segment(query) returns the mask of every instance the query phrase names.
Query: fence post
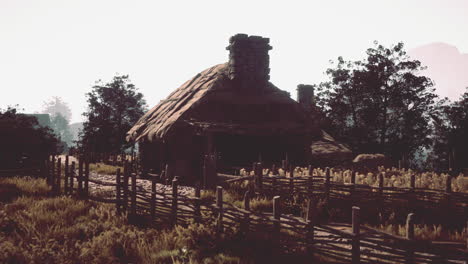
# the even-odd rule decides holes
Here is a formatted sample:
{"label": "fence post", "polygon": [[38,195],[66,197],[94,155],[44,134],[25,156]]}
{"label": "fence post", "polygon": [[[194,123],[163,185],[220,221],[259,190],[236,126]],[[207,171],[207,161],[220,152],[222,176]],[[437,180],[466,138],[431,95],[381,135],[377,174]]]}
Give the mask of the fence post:
{"label": "fence post", "polygon": [[312,177],[313,175],[313,170],[312,165],[308,165],[308,176]]}
{"label": "fence post", "polygon": [[354,205],[355,201],[355,197],[356,181],[356,176],[357,172],[352,170],[350,171],[351,175],[351,182],[350,191],[351,201]]}
{"label": "fence post", "polygon": [[51,186],[52,192],[56,191],[55,190],[54,182],[55,166],[55,155],[52,155],[51,160],[51,168],[48,179],[47,183]]}
{"label": "fence post", "polygon": [[290,167],[290,173],[289,184],[290,194],[291,196],[294,192],[294,169],[292,165]]}
{"label": "fence post", "polygon": [[275,243],[280,244],[280,223],[281,225],[280,218],[281,213],[280,210],[280,196],[274,196],[273,199],[273,239]]}
{"label": "fence post", "polygon": [[64,193],[65,195],[68,194],[69,172],[69,157],[67,154],[65,158],[64,176]]}
{"label": "fence post", "polygon": [[277,180],[276,176],[273,176],[272,179],[272,193],[274,196],[277,192]]}
{"label": "fence post", "polygon": [[250,191],[247,190],[245,193],[244,198],[244,208],[246,211],[245,213],[244,211],[244,216],[240,229],[241,229],[241,233],[245,235],[248,233],[250,226],[249,228],[250,222]]}
{"label": "fence post", "polygon": [[361,208],[354,206],[352,208],[352,230],[353,234],[352,245],[352,263],[355,264],[359,264],[360,262],[360,213],[359,215],[360,209]]}
{"label": "fence post", "polygon": [[154,222],[156,218],[155,216],[156,208],[156,177],[151,177],[151,200],[150,209],[151,221]]}
{"label": "fence post", "polygon": [[410,177],[410,188],[413,193],[415,190],[415,174],[411,174]]}
{"label": "fence post", "polygon": [[325,177],[325,185],[324,187],[325,191],[325,195],[327,203],[329,202],[330,194],[330,168],[328,167],[326,168]]}
{"label": "fence post", "polygon": [[379,180],[379,193],[382,195],[384,184],[384,180],[385,172],[381,172],[378,174]]}
{"label": "fence post", "polygon": [[260,192],[263,190],[263,167],[261,162],[258,162],[256,166],[256,170],[255,174],[257,178],[258,184],[258,188]]}
{"label": "fence post", "polygon": [[125,212],[127,212],[128,204],[128,167],[126,163],[124,162],[123,183],[123,196],[122,207]]}
{"label": "fence post", "polygon": [[309,198],[307,206],[305,218],[306,222],[305,230],[306,242],[307,253],[311,255],[313,254],[314,234],[314,222],[315,220],[311,211],[315,209],[312,199]]}
{"label": "fence post", "polygon": [[89,195],[89,160],[87,157],[85,160],[84,183],[84,195],[87,199]]}
{"label": "fence post", "polygon": [[81,198],[83,195],[83,159],[81,156],[79,159],[79,165],[78,182],[78,196]]}
{"label": "fence post", "polygon": [[308,197],[311,198],[313,194],[313,178],[310,174],[307,178],[307,189]]}
{"label": "fence post", "polygon": [[170,171],[171,167],[170,168],[169,164],[166,164],[165,169],[165,185],[170,185],[171,183],[171,181],[172,171]]}
{"label": "fence post", "polygon": [[411,214],[408,214],[406,222],[406,237],[408,241],[407,251],[406,262],[408,264],[410,264],[414,263],[414,252],[412,246],[412,242],[414,239],[414,213],[409,213]]}
{"label": "fence post", "polygon": [[277,169],[275,164],[272,164],[272,166],[271,171],[273,176],[277,174]]}
{"label": "fence post", "polygon": [[136,174],[131,172],[131,167],[129,167],[129,170],[128,170],[131,177],[132,190],[131,203],[131,212],[132,218],[133,220],[136,215],[136,197],[137,193],[136,186]]}
{"label": "fence post", "polygon": [[286,160],[282,160],[281,167],[282,168],[285,173],[288,167],[287,161]]}
{"label": "fence post", "polygon": [[121,214],[121,172],[120,168],[117,168],[116,173],[116,209],[118,214]]}
{"label": "fence post", "polygon": [[174,178],[172,181],[172,210],[171,223],[173,226],[177,225],[177,216],[178,190],[178,179],[179,178],[175,177]]}
{"label": "fence post", "polygon": [[223,231],[223,189],[221,186],[217,186],[216,191],[216,206],[218,210],[217,231],[220,233]]}
{"label": "fence post", "polygon": [[74,184],[75,172],[76,174],[75,169],[76,165],[75,161],[72,161],[70,172],[70,185],[68,189],[69,189],[69,194],[72,195],[73,195]]}
{"label": "fence post", "polygon": [[201,223],[201,206],[200,202],[201,194],[201,189],[200,182],[197,182],[195,186],[195,195],[196,199],[193,201],[195,201],[194,218],[195,222],[199,223],[200,221]]}
{"label": "fence post", "polygon": [[56,191],[55,193],[56,195],[60,195],[61,191],[61,177],[62,169],[61,162],[61,158],[59,157],[57,161],[57,175],[55,181],[56,188],[55,191]]}
{"label": "fence post", "polygon": [[452,180],[452,176],[449,174],[448,173],[446,180],[446,187],[445,189],[446,193],[451,193],[452,191],[451,182]]}

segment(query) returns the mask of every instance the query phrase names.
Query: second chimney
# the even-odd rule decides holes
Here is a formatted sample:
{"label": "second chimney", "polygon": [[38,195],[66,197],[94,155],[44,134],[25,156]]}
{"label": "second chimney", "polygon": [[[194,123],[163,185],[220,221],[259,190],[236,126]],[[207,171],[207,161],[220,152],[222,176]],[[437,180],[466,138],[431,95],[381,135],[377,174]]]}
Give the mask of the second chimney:
{"label": "second chimney", "polygon": [[312,85],[299,84],[297,87],[297,99],[298,103],[307,109],[309,109],[315,104],[314,100],[314,86]]}
{"label": "second chimney", "polygon": [[245,34],[238,34],[230,37],[230,44],[226,49],[230,51],[229,58],[229,67],[228,74],[230,79],[238,81],[241,87],[251,89],[257,87],[262,87],[268,82],[270,77],[269,74],[270,71],[269,66],[269,58],[268,51],[273,48],[269,45],[269,39],[258,36],[249,36]]}

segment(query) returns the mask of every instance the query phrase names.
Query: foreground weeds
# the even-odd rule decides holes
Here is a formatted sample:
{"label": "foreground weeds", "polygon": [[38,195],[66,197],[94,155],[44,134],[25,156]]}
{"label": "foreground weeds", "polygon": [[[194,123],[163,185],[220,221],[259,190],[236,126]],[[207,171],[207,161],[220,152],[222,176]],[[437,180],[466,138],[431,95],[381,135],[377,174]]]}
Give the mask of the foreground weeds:
{"label": "foreground weeds", "polygon": [[78,200],[68,196],[48,197],[49,190],[44,180],[27,178],[0,179],[1,197],[8,193],[9,199],[0,200],[0,263],[140,263],[278,263],[285,262],[304,263],[302,259],[291,259],[298,256],[277,256],[271,243],[261,238],[246,238],[236,235],[215,234],[215,223],[192,224],[186,227],[177,226],[171,229],[159,230],[152,228],[143,228],[128,224],[126,215],[117,215],[113,206]]}

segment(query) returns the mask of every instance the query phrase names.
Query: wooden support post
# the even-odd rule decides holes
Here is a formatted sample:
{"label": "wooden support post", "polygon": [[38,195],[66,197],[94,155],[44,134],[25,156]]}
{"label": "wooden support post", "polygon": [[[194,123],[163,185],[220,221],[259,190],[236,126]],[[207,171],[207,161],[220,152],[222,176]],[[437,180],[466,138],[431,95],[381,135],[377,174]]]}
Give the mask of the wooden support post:
{"label": "wooden support post", "polygon": [[[131,209],[132,221],[136,215],[136,202],[137,190],[136,185],[137,187],[136,178],[136,173],[132,173],[131,169],[130,168],[132,167],[129,167],[129,173],[131,177],[132,192],[131,199]],[[131,164],[127,165],[130,166],[130,165]]]}
{"label": "wooden support post", "polygon": [[78,196],[81,198],[83,195],[83,159],[81,156],[79,159],[78,180]]}
{"label": "wooden support post", "polygon": [[351,173],[350,177],[351,175],[351,184],[354,184],[352,185],[356,184],[356,178],[357,172],[352,170],[351,170],[350,174]]}
{"label": "wooden support post", "polygon": [[292,195],[294,192],[294,169],[292,165],[290,165],[290,170],[289,168],[290,173],[289,182],[290,195]]}
{"label": "wooden support post", "polygon": [[326,168],[325,177],[325,187],[324,185],[325,193],[325,198],[328,204],[330,196],[330,168],[328,167]]}
{"label": "wooden support post", "polygon": [[151,177],[151,198],[150,209],[151,221],[154,222],[156,218],[156,181],[156,177]]}
{"label": "wooden support post", "polygon": [[122,207],[125,212],[127,212],[128,204],[128,180],[129,173],[127,164],[124,161],[123,183],[123,191]]}
{"label": "wooden support post", "polygon": [[276,176],[273,176],[272,181],[272,193],[273,195],[277,194],[277,180]]}
{"label": "wooden support post", "polygon": [[203,185],[203,189],[207,189],[208,187],[209,174],[209,170],[208,159],[209,159],[208,155],[206,155],[204,156],[203,169],[203,176],[202,183],[203,181],[202,187]]}
{"label": "wooden support post", "polygon": [[281,214],[280,209],[280,196],[274,196],[273,199],[273,237],[274,241],[278,243],[279,245],[280,241],[280,224],[281,226],[280,218]]}
{"label": "wooden support post", "polygon": [[73,195],[74,185],[74,179],[76,176],[75,167],[76,165],[74,160],[71,165],[70,173],[69,177],[70,175],[70,179],[69,194],[72,195]]}
{"label": "wooden support post", "polygon": [[408,241],[407,249],[406,262],[407,264],[411,264],[414,263],[414,253],[412,241],[414,240],[414,213],[410,213],[407,217],[406,224],[406,238]]}
{"label": "wooden support post", "polygon": [[165,167],[164,172],[165,172],[164,174],[163,183],[167,185],[169,184],[170,179],[169,164],[166,164]]}
{"label": "wooden support post", "polygon": [[353,234],[352,245],[352,264],[359,264],[360,262],[360,213],[359,215],[360,209],[361,208],[354,206],[352,208],[352,230]]}
{"label": "wooden support post", "polygon": [[277,169],[275,164],[273,164],[271,169],[272,175],[277,175]]}
{"label": "wooden support post", "polygon": [[309,175],[307,178],[307,194],[309,198],[311,198],[313,194],[313,186],[314,188],[313,183],[314,185],[313,181],[313,177]]}
{"label": "wooden support post", "polygon": [[313,216],[313,212],[311,212],[315,209],[315,205],[312,200],[312,199],[309,198],[307,205],[307,207],[305,217],[306,222],[305,231],[305,235],[307,252],[310,256],[311,255],[313,254],[314,236],[314,222],[315,220]]}
{"label": "wooden support post", "polygon": [[216,191],[216,206],[218,210],[217,229],[217,230],[220,234],[223,230],[223,189],[221,186],[217,186]]}
{"label": "wooden support post", "polygon": [[68,193],[69,185],[68,187],[69,179],[69,173],[70,175],[69,166],[69,157],[67,154],[65,158],[64,176],[64,194],[67,195]]}
{"label": "wooden support post", "polygon": [[117,168],[116,173],[116,210],[118,214],[121,214],[121,172],[120,168]]}
{"label": "wooden support post", "polygon": [[260,162],[258,162],[255,169],[255,174],[257,178],[258,186],[259,191],[261,192],[263,189],[263,170],[262,163]]}
{"label": "wooden support post", "polygon": [[57,160],[57,168],[54,181],[55,191],[55,195],[60,195],[60,176],[62,173],[62,159],[59,157]]}
{"label": "wooden support post", "polygon": [[52,187],[51,189],[53,193],[55,190],[54,182],[55,174],[55,155],[52,155],[51,166],[51,168],[48,180],[47,183]]}
{"label": "wooden support post", "polygon": [[356,178],[357,172],[352,170],[351,171],[351,176],[350,174],[351,178],[351,185],[352,183],[350,190],[350,194],[352,203],[354,203],[356,186]]}
{"label": "wooden support post", "polygon": [[197,182],[195,185],[195,198],[197,198],[193,201],[195,202],[194,207],[194,219],[196,223],[200,223],[202,219],[201,218],[201,206],[200,202],[201,194],[201,189],[200,182]]}
{"label": "wooden support post", "polygon": [[84,195],[87,199],[89,195],[89,161],[87,157],[85,160],[84,183]]}
{"label": "wooden support post", "polygon": [[288,168],[287,160],[282,160],[281,167],[284,172],[286,172],[286,171]]}
{"label": "wooden support post", "polygon": [[380,204],[379,206],[383,207],[385,202],[384,193],[384,180],[385,172],[379,172],[378,177],[379,177],[378,194],[379,196],[378,201]]}
{"label": "wooden support post", "polygon": [[247,235],[250,229],[250,212],[244,212],[243,217],[240,228],[240,232],[245,236]]}
{"label": "wooden support post", "polygon": [[248,211],[250,211],[250,191],[247,190],[245,193],[244,198],[244,209]]}
{"label": "wooden support post", "polygon": [[308,165],[308,176],[313,177],[313,170],[312,165]]}
{"label": "wooden support post", "polygon": [[450,193],[452,192],[452,188],[451,184],[452,180],[452,176],[449,174],[448,176],[447,174],[446,182],[446,186],[445,191],[446,193]]}
{"label": "wooden support post", "polygon": [[413,191],[415,191],[415,186],[416,188],[415,183],[415,174],[411,174],[410,177],[410,187],[411,191],[415,192]]}
{"label": "wooden support post", "polygon": [[177,217],[178,191],[178,179],[179,178],[175,177],[174,178],[172,181],[172,210],[171,223],[173,226],[177,225]]}
{"label": "wooden support post", "polygon": [[244,198],[244,210],[245,208],[246,212],[244,212],[244,217],[242,221],[240,229],[241,229],[241,233],[245,235],[247,234],[250,228],[249,226],[250,224],[250,192],[248,189],[245,193]]}

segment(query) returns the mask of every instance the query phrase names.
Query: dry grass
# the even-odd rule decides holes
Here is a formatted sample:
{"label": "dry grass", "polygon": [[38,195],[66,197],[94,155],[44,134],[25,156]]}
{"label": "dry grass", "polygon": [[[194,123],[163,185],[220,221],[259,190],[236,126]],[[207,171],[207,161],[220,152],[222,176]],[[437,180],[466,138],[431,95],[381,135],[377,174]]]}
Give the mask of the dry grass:
{"label": "dry grass", "polygon": [[235,235],[216,234],[214,222],[208,221],[201,224],[192,224],[187,227],[178,226],[172,229],[159,230],[128,225],[126,215],[117,215],[114,206],[98,204],[72,198],[68,196],[48,197],[50,190],[42,179],[20,178],[11,179],[0,179],[1,198],[5,196],[5,191],[14,187],[15,191],[8,193],[9,199],[0,200],[0,263],[130,263],[275,263],[276,254],[272,254],[272,245],[268,241],[260,240],[244,239]]}
{"label": "dry grass", "polygon": [[89,167],[90,172],[94,172],[100,174],[111,175],[115,175],[118,168],[119,169],[123,172],[123,167],[119,166],[115,166],[109,165],[102,163],[91,163]]}

